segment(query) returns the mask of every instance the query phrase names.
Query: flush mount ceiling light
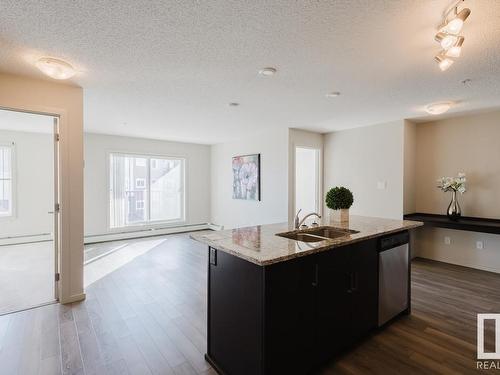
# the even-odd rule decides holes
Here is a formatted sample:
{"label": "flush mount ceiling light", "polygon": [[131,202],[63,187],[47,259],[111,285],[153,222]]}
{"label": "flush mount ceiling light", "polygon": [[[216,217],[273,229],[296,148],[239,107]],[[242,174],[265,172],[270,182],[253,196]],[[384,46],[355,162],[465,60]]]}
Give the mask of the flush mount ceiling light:
{"label": "flush mount ceiling light", "polygon": [[446,112],[452,107],[453,103],[451,102],[439,102],[437,103],[433,103],[426,106],[425,109],[426,112],[432,115],[437,115],[442,114]]}
{"label": "flush mount ceiling light", "polygon": [[462,29],[465,21],[469,16],[471,12],[467,7],[458,12],[458,5],[465,0],[459,0],[454,2],[453,6],[446,11],[444,15],[444,20],[442,24],[438,29],[438,32],[435,36],[435,40],[439,43],[443,50],[439,55],[435,57],[435,61],[439,64],[439,68],[443,71],[447,70],[454,62],[451,58],[456,58],[460,57],[462,48],[465,38],[462,36],[458,35]]}
{"label": "flush mount ceiling light", "polygon": [[263,76],[272,76],[277,73],[277,69],[272,67],[267,67],[260,70],[259,69],[259,74]]}
{"label": "flush mount ceiling light", "polygon": [[438,62],[439,67],[441,70],[442,71],[446,71],[454,62],[453,60],[447,57],[442,53],[435,57],[435,61]]}
{"label": "flush mount ceiling light", "polygon": [[72,65],[62,60],[54,58],[46,57],[42,57],[35,64],[38,69],[48,76],[59,80],[63,80],[68,79],[74,76],[76,72]]}
{"label": "flush mount ceiling light", "polygon": [[341,94],[340,92],[336,91],[332,92],[330,92],[325,95],[327,98],[331,98],[340,96]]}

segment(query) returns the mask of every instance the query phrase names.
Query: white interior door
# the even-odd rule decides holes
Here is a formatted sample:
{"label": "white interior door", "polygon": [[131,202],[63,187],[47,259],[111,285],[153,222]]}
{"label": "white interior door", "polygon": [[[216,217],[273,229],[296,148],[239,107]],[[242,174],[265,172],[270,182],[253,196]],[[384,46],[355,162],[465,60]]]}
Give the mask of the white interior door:
{"label": "white interior door", "polygon": [[302,147],[295,147],[295,212],[301,208],[304,215],[311,212],[321,213],[320,184],[320,150],[318,149]]}
{"label": "white interior door", "polygon": [[58,134],[58,119],[51,115],[23,112],[0,108],[0,315],[54,302],[58,299],[57,277],[59,270],[59,214],[57,208],[59,197],[58,161],[59,149],[57,140],[54,134]]}

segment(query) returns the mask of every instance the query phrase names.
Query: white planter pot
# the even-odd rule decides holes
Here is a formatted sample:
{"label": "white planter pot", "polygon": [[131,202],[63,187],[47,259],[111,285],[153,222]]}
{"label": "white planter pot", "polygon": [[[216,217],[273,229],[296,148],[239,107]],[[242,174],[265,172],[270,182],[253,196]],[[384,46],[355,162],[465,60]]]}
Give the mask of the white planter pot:
{"label": "white planter pot", "polygon": [[344,224],[349,223],[349,209],[341,209],[339,210],[330,210],[330,223],[339,223]]}

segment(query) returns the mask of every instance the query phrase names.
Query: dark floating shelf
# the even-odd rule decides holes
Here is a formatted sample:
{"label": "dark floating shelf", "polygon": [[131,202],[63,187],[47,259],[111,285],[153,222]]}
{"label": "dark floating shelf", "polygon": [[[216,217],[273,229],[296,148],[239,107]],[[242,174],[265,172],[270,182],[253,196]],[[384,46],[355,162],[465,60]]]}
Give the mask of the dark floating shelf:
{"label": "dark floating shelf", "polygon": [[450,219],[445,215],[421,213],[405,214],[403,219],[408,220],[419,221],[424,222],[424,226],[445,228],[459,230],[479,232],[485,233],[500,234],[500,219],[469,217],[461,217],[457,222]]}

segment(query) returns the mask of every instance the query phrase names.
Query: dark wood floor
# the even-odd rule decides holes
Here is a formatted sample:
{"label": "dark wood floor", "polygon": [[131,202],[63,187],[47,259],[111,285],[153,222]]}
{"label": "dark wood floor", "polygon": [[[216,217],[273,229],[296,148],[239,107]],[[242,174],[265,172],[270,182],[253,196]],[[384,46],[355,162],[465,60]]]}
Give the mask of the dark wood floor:
{"label": "dark wood floor", "polygon": [[[0,317],[0,374],[162,374],[216,374],[203,359],[206,343],[206,248],[183,235],[166,236],[165,242],[88,287],[86,301],[68,306],[52,305]],[[411,316],[401,318],[384,330],[373,335],[347,353],[332,361],[321,374],[460,374],[476,372],[476,314],[480,312],[500,312],[500,275],[422,260],[415,260],[412,269],[413,312]]]}

